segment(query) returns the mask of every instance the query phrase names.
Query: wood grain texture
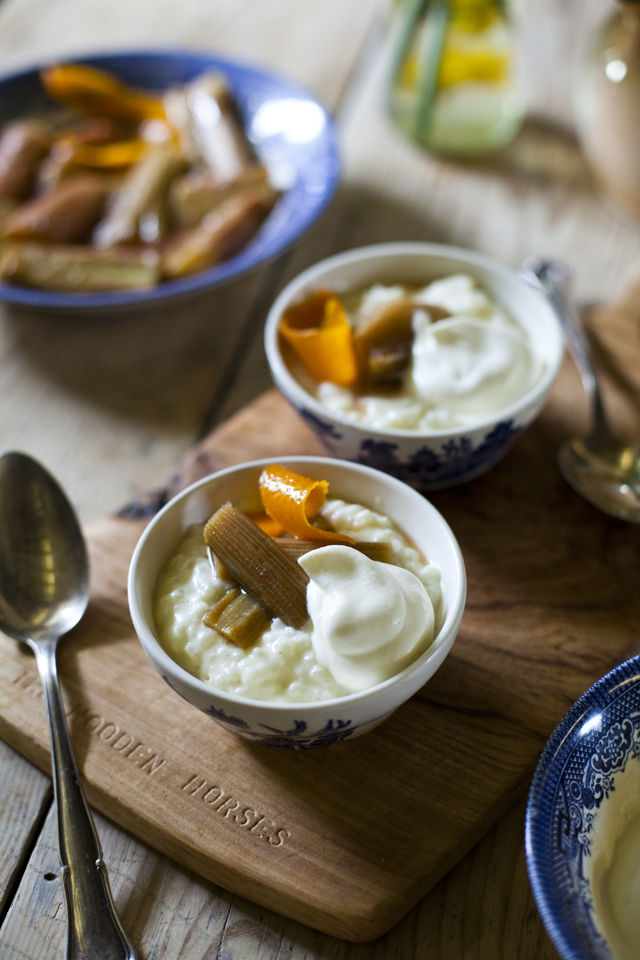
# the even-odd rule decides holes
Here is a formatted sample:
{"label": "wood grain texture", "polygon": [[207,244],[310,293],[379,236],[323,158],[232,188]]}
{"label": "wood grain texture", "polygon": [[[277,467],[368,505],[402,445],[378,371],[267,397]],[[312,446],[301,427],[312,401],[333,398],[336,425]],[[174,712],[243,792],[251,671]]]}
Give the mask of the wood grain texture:
{"label": "wood grain texture", "polygon": [[373,23],[385,6],[381,0],[274,0],[267,5],[250,0],[215,1],[186,0],[178,5],[171,0],[112,0],[107,7],[98,2],[79,3],[75,0],[56,0],[54,5],[41,0],[4,0],[0,9],[0,47],[4,71],[57,58],[77,56],[100,50],[166,48],[184,47],[242,58],[284,73],[307,85],[334,109],[342,95],[355,61]]}
{"label": "wood grain texture", "polygon": [[0,860],[0,914],[4,912],[12,896],[22,863],[29,850],[52,798],[52,788],[50,779],[28,763],[5,743],[0,742],[0,783],[2,787],[0,794],[0,846],[2,853]]}
{"label": "wood grain texture", "polygon": [[[478,845],[404,920],[373,945],[338,941],[235,896],[195,876],[139,842],[98,815],[96,820],[109,869],[117,908],[141,960],[296,960],[406,960],[407,955],[422,959],[449,956],[462,960],[552,960],[556,956],[537,918],[526,875],[524,857],[520,842],[525,804],[521,801]],[[4,960],[47,960],[62,953],[66,934],[54,820],[52,813],[47,820],[0,935],[0,952]],[[485,868],[488,861],[497,863],[493,870]]]}

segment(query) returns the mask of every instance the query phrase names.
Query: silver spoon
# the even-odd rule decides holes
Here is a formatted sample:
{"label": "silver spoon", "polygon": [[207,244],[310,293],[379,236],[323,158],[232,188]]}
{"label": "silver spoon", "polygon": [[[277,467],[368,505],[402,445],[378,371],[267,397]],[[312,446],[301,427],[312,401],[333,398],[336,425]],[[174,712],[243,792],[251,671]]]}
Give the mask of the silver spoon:
{"label": "silver spoon", "polygon": [[533,286],[542,291],[558,316],[581,377],[585,392],[591,404],[592,426],[584,437],[565,440],[558,453],[558,463],[563,476],[574,489],[595,506],[614,517],[635,523],[640,523],[640,455],[633,445],[617,436],[611,429],[604,409],[591,347],[578,313],[571,302],[568,291],[570,276],[567,268],[561,263],[530,258],[523,265],[522,276]]}
{"label": "silver spoon", "polygon": [[51,738],[54,788],[58,814],[59,849],[68,923],[67,960],[135,960],[135,953],[116,914],[99,839],[83,791],[72,748],[56,671],[56,648],[58,639],[78,623],[86,608],[89,594],[88,560],[85,543],[73,508],[52,476],[38,462],[18,452],[0,456],[0,629],[10,636],[29,645],[35,654],[47,705]]}

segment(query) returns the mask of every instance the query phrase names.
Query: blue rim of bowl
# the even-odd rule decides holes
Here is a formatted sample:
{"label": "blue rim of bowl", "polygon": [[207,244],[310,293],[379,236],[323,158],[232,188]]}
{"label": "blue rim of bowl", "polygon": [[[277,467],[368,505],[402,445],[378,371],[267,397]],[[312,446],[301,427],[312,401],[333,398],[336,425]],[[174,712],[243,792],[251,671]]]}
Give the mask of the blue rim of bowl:
{"label": "blue rim of bowl", "polygon": [[[239,76],[257,86],[270,87],[281,96],[313,102],[323,111],[324,119],[321,157],[323,169],[320,179],[316,174],[314,191],[307,191],[299,175],[290,189],[285,191],[260,231],[239,254],[213,268],[176,280],[162,282],[154,287],[142,290],[80,294],[62,293],[0,283],[0,301],[27,306],[54,309],[87,309],[160,303],[230,282],[272,260],[288,249],[303,232],[316,220],[335,192],[340,176],[340,164],[335,123],[324,105],[302,85],[278,73],[204,52],[150,49],[117,51],[60,58],[59,62],[80,63],[113,70],[118,73],[117,64],[172,61],[180,63],[188,75],[183,83],[209,68],[219,69],[228,79],[236,94],[235,81]],[[273,232],[274,217],[287,195],[294,204],[296,187],[300,195],[308,200],[301,215],[288,218],[283,228]],[[4,84],[36,79],[45,63],[27,70],[0,76],[0,91]]]}
{"label": "blue rim of bowl", "polygon": [[550,843],[550,816],[563,772],[574,749],[585,719],[596,711],[601,712],[622,696],[629,685],[640,682],[640,656],[635,656],[614,668],[589,688],[574,704],[555,728],[540,757],[529,792],[525,821],[525,851],[530,883],[541,918],[550,937],[563,960],[586,960],[585,954],[577,947],[564,917],[562,905],[557,894],[557,884],[548,850]]}

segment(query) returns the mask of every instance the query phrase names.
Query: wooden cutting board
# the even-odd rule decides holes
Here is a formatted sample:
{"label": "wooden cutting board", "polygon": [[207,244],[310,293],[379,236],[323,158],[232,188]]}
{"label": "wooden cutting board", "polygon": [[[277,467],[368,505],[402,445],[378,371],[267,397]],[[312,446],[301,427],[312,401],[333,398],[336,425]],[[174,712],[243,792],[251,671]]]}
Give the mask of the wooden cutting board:
{"label": "wooden cutting board", "polygon": [[[85,618],[61,649],[60,669],[78,761],[93,806],[159,850],[207,878],[279,912],[347,940],[366,940],[382,934],[446,873],[524,789],[545,739],[575,697],[624,655],[640,634],[639,529],[602,515],[575,495],[558,474],[554,456],[561,439],[584,426],[584,402],[575,370],[567,360],[547,408],[500,465],[474,482],[431,497],[458,536],[469,574],[468,603],[459,638],[436,677],[380,727],[360,739],[324,749],[293,752],[242,742],[181,700],[151,669],[132,630],[124,588],[129,558],[146,519],[166,495],[153,495],[117,516],[104,518],[88,530],[92,564],[92,599]],[[169,493],[215,469],[256,457],[319,452],[313,437],[277,393],[270,391],[221,427],[184,460]],[[44,770],[50,765],[44,708],[33,657],[0,634],[0,736]],[[608,394],[619,422],[640,437],[640,288],[594,320],[611,377]]]}

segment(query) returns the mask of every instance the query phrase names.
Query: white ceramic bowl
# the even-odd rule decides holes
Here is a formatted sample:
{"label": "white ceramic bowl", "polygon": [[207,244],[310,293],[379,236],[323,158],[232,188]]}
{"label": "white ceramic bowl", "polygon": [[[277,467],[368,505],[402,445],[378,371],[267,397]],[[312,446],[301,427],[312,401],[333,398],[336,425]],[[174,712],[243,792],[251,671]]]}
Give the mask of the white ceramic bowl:
{"label": "white ceramic bowl", "polygon": [[190,523],[203,522],[223,503],[255,493],[260,472],[271,460],[254,461],[219,472],[192,485],[167,504],[153,519],[136,546],[129,572],[129,603],[134,626],[152,666],[179,695],[238,735],[254,742],[284,747],[301,748],[331,744],[361,734],[378,724],[423,686],[443,662],[458,632],[466,598],[466,575],[460,549],[448,524],[427,500],[398,480],[365,466],[319,457],[281,457],[276,460],[310,477],[329,480],[331,495],[362,503],[388,515],[413,540],[418,549],[441,569],[444,621],[432,645],[402,672],[374,687],[355,694],[324,701],[301,703],[275,703],[249,699],[224,692],[198,679],[177,664],[159,643],[153,615],[153,596],[158,577]]}
{"label": "white ceramic bowl", "polygon": [[[389,243],[355,249],[324,260],[305,271],[287,285],[273,304],[266,322],[265,347],[274,381],[282,393],[313,430],[331,455],[369,465],[385,471],[422,490],[435,490],[466,481],[487,470],[502,458],[518,433],[532,421],[544,404],[557,374],[563,357],[562,333],[557,318],[543,297],[510,269],[483,255],[459,248],[425,243]],[[282,314],[292,303],[320,287],[341,292],[360,289],[376,282],[425,285],[435,279],[461,272],[472,275],[526,332],[535,353],[544,363],[544,370],[538,382],[518,400],[501,411],[499,415],[484,420],[472,427],[428,431],[379,429],[354,422],[330,412],[305,390],[288,369],[280,349],[278,329]]]}

